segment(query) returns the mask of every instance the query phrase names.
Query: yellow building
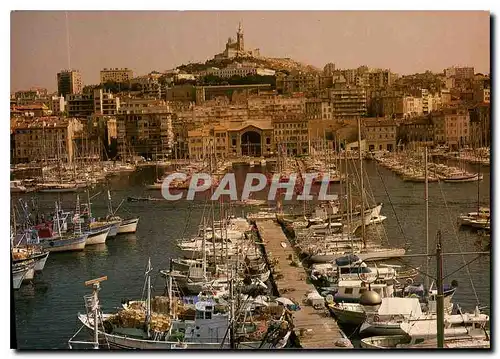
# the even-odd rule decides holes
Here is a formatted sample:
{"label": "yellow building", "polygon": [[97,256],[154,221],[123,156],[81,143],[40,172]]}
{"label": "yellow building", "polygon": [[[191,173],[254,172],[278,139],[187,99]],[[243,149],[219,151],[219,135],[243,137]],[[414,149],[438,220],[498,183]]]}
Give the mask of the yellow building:
{"label": "yellow building", "polygon": [[107,82],[115,82],[122,83],[130,81],[133,77],[133,70],[126,68],[105,68],[100,71],[100,83],[103,84]]}
{"label": "yellow building", "polygon": [[15,163],[19,163],[35,161],[52,160],[62,160],[71,163],[74,156],[74,147],[73,140],[75,133],[79,132],[83,130],[83,126],[79,120],[71,118],[67,119],[56,117],[42,117],[23,121],[17,121],[13,127],[13,142],[14,150],[13,159]]}
{"label": "yellow building", "polygon": [[304,114],[282,114],[274,117],[272,121],[272,125],[274,130],[274,138],[276,145],[282,147],[288,155],[304,155],[309,153],[309,146],[308,125]]}
{"label": "yellow building", "polygon": [[367,145],[369,151],[383,151],[381,150],[393,151],[396,149],[397,127],[397,123],[393,119],[377,118],[364,118],[362,121],[362,126],[364,130]]}

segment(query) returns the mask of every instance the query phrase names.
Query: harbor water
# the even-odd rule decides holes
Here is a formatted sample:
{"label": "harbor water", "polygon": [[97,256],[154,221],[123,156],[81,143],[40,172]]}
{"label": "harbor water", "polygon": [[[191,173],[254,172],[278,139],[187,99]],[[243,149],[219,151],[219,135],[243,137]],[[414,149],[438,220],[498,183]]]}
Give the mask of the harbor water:
{"label": "harbor water", "polygon": [[[103,276],[109,277],[102,284],[100,295],[103,312],[115,311],[125,299],[139,299],[143,295],[144,273],[149,257],[154,268],[152,280],[155,295],[163,294],[165,283],[157,271],[168,268],[170,258],[178,257],[175,240],[195,233],[207,206],[204,200],[192,201],[180,200],[175,202],[161,201],[126,202],[128,196],[152,196],[160,198],[160,191],[146,191],[143,185],[152,183],[156,175],[155,167],[143,167],[134,172],[114,177],[105,185],[98,185],[91,193],[101,192],[92,202],[92,210],[96,216],[105,215],[107,211],[107,198],[106,191],[109,185],[115,207],[125,199],[118,211],[124,218],[128,214],[141,217],[135,234],[118,236],[107,240],[105,244],[86,247],[83,252],[51,253],[42,273],[36,276],[33,283],[24,285],[13,294],[15,309],[15,335],[19,349],[68,349],[67,341],[80,326],[77,320],[77,312],[85,312],[83,296],[90,293],[90,288],[84,285],[84,281]],[[375,201],[383,203],[382,215],[388,216],[384,224],[368,227],[366,233],[371,241],[387,240],[390,246],[407,248],[407,254],[417,254],[426,252],[424,184],[405,182],[397,175],[371,161],[365,161],[365,168],[368,179],[365,183],[366,188],[373,194]],[[457,216],[462,213],[475,211],[479,202],[488,206],[490,197],[490,168],[486,167],[481,170],[485,177],[479,184],[479,192],[477,182],[455,184],[447,183],[429,183],[429,224],[430,252],[435,252],[435,241],[438,230],[442,233],[443,249],[444,253],[489,250],[489,237],[483,237],[472,231],[459,229],[457,225]],[[472,311],[478,302],[487,315],[490,311],[490,256],[482,256],[472,262],[476,255],[444,257],[444,275],[452,274],[444,281],[458,280],[459,288],[453,300],[465,310]],[[53,211],[55,201],[60,199],[65,210],[74,210],[75,193],[60,194],[31,194],[22,196],[30,202],[34,199],[41,211]],[[262,170],[247,167],[235,168],[237,183],[241,186],[246,171]],[[424,270],[425,258],[408,258],[401,261]],[[235,205],[233,214],[240,216],[250,209]],[[435,277],[435,259],[431,256],[429,274]],[[285,203],[285,208],[289,205],[299,209],[303,204],[295,202],[289,204]],[[80,201],[86,201],[86,192],[80,192]]]}

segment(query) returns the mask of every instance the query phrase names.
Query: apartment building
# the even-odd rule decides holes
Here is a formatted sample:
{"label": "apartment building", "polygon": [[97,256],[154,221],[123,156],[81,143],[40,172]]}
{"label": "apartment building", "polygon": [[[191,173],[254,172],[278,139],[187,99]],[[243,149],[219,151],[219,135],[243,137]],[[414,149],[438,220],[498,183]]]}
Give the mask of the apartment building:
{"label": "apartment building", "polygon": [[77,70],[64,70],[57,74],[58,95],[65,97],[67,96],[65,95],[81,94],[83,89],[83,84],[82,77],[81,73]]}
{"label": "apartment building", "polygon": [[86,118],[90,116],[94,113],[94,99],[93,94],[67,94],[66,97],[66,101],[67,113],[69,117],[73,117]]}
{"label": "apartment building", "polygon": [[117,139],[118,153],[121,158],[126,158],[132,155],[141,156],[148,158],[153,158],[160,155],[165,156],[171,156],[174,140],[172,125],[172,113],[170,107],[165,103],[156,106],[149,104],[142,103],[143,106],[131,107],[128,101],[128,106],[121,108],[116,116],[117,130]]}
{"label": "apartment building", "polygon": [[98,114],[107,115],[114,115],[118,113],[120,106],[120,98],[116,96],[111,93],[105,92],[101,89],[95,89],[93,94],[94,106],[94,113]]}
{"label": "apartment building", "polygon": [[359,87],[348,85],[337,85],[330,89],[329,94],[332,111],[332,118],[353,119],[366,115],[367,111],[367,101],[365,89]]}
{"label": "apartment building", "polygon": [[309,153],[309,146],[308,125],[304,114],[281,114],[273,116],[272,122],[274,141],[275,145],[287,150],[286,151],[287,155],[305,155]]}
{"label": "apartment building", "polygon": [[126,68],[105,68],[100,71],[100,83],[103,84],[107,82],[128,83],[133,77],[133,70]]}
{"label": "apartment building", "polygon": [[380,151],[384,150],[389,151],[395,151],[397,143],[397,123],[393,119],[379,118],[364,118],[362,121],[362,127],[364,131],[367,146],[369,151]]}
{"label": "apartment building", "polygon": [[74,157],[73,139],[75,134],[83,130],[83,125],[79,120],[71,118],[47,117],[37,117],[37,118],[16,122],[12,129],[14,148],[13,159],[15,163],[22,163],[45,160],[50,161],[62,160],[71,163]]}

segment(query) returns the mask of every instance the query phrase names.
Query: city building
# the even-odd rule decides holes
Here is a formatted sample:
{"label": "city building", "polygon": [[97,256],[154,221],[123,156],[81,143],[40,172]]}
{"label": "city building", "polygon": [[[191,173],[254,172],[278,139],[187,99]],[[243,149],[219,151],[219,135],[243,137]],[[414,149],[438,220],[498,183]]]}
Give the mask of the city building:
{"label": "city building", "polygon": [[67,94],[66,97],[66,101],[67,113],[69,117],[87,118],[91,116],[94,112],[94,99],[93,94]]}
{"label": "city building", "polygon": [[161,99],[164,94],[164,90],[160,82],[161,74],[157,73],[152,73],[142,76],[136,77],[130,80],[131,86],[137,87],[143,96],[152,98]]}
{"label": "city building", "polygon": [[474,67],[460,67],[454,66],[444,70],[445,75],[447,78],[454,77],[457,79],[473,79],[474,77]]}
{"label": "city building", "polygon": [[49,108],[49,107],[42,103],[43,104],[36,104],[20,106],[14,106],[11,110],[11,117],[38,117],[47,116],[53,113]]}
{"label": "city building", "polygon": [[400,123],[397,130],[397,139],[398,145],[401,144],[405,146],[405,148],[409,148],[414,150],[420,147],[427,146],[434,146],[434,125],[432,121],[431,115],[424,115],[409,119]]}
{"label": "city building", "polygon": [[222,69],[214,68],[210,68],[204,71],[202,75],[210,75],[223,78],[230,78],[233,76],[239,76],[243,77],[252,75],[267,76],[274,76],[275,72],[274,70],[258,67],[254,64],[249,64],[233,63]]}
{"label": "city building", "polygon": [[367,146],[369,151],[395,151],[397,143],[397,123],[393,119],[379,118],[364,118],[362,121],[362,127],[364,131]]}
{"label": "city building", "polygon": [[407,96],[403,97],[403,118],[409,118],[421,115],[423,114],[423,102],[421,97]]}
{"label": "city building", "polygon": [[28,90],[20,91],[15,92],[14,96],[15,104],[20,106],[27,105],[39,104],[44,102],[45,100],[49,98],[47,89],[43,88],[37,88],[35,87]]}
{"label": "city building", "polygon": [[329,94],[332,110],[332,118],[336,118],[349,120],[364,116],[367,112],[367,107],[366,103],[367,101],[365,89],[349,85],[336,85],[331,89],[329,90]]}
{"label": "city building", "polygon": [[111,93],[105,92],[101,89],[95,89],[93,94],[94,106],[94,113],[100,115],[113,115],[117,114],[120,107],[120,98],[116,96]]}
{"label": "city building", "polygon": [[166,90],[166,100],[169,101],[193,102],[197,101],[196,100],[196,91],[195,86],[191,85],[175,85],[177,86],[168,87]]}
{"label": "city building", "polygon": [[271,84],[253,84],[251,85],[229,85],[207,86],[195,86],[195,92],[196,104],[200,105],[207,101],[215,99],[219,97],[225,97],[232,101],[234,92],[238,92],[243,93],[247,96],[254,94],[258,94],[260,90],[261,91],[267,91],[271,90]]}
{"label": "city building", "polygon": [[456,108],[448,108],[432,112],[431,116],[434,126],[434,140],[436,144],[445,145],[452,149],[459,149],[469,144],[470,130],[470,120],[469,111],[461,106]]}
{"label": "city building", "polygon": [[278,73],[276,76],[276,89],[279,93],[284,94],[292,94],[298,92],[306,94],[316,94],[319,90],[319,75],[312,73],[294,70],[290,74]]}
{"label": "city building", "polygon": [[283,152],[290,156],[301,155],[305,155],[309,153],[309,145],[308,126],[304,114],[291,113],[287,114],[274,114],[271,124],[274,130],[273,132],[275,145],[281,148]]}
{"label": "city building", "polygon": [[333,63],[328,63],[324,66],[323,70],[323,74],[326,76],[333,76],[335,71],[335,64]]}
{"label": "city building", "polygon": [[126,101],[124,107],[120,106],[119,114],[116,115],[117,131],[117,149],[119,156],[123,159],[133,156],[141,156],[145,158],[155,158],[159,156],[171,156],[174,139],[172,128],[172,113],[169,105],[164,102],[155,105],[150,103],[139,103],[138,106],[130,106],[132,101]]}
{"label": "city building", "polygon": [[100,71],[100,83],[103,84],[107,82],[128,83],[133,77],[133,70],[126,68],[105,68]]}
{"label": "city building", "polygon": [[83,89],[83,85],[81,73],[77,70],[64,70],[57,74],[58,95],[65,97],[67,96],[65,95],[81,94]]}
{"label": "city building", "polygon": [[50,108],[51,110],[53,115],[60,115],[64,113],[66,109],[65,105],[67,105],[63,96],[53,96],[51,97]]}
{"label": "city building", "polygon": [[479,88],[474,91],[474,101],[476,102],[485,103],[489,104],[490,102],[491,93],[490,88]]}
{"label": "city building", "polygon": [[17,121],[13,127],[14,145],[14,150],[13,159],[15,163],[24,163],[34,161],[55,161],[62,160],[71,163],[74,156],[73,139],[75,134],[83,130],[83,126],[79,120],[71,118],[47,117],[38,117],[23,121]]}
{"label": "city building", "polygon": [[469,144],[474,148],[479,148],[486,147],[491,145],[491,123],[490,119],[491,113],[491,108],[489,103],[479,103],[468,109],[470,121],[470,131]]}

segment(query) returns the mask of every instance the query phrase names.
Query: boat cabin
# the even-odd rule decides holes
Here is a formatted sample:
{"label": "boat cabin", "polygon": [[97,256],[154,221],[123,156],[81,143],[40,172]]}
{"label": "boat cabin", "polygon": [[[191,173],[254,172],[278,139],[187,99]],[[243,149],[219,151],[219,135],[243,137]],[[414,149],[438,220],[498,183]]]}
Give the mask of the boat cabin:
{"label": "boat cabin", "polygon": [[186,326],[184,338],[186,342],[198,342],[202,343],[213,342],[221,343],[224,338],[229,339],[227,332],[229,325],[229,319],[228,314],[214,314],[214,302],[200,301],[195,304],[195,309],[196,311],[194,323]]}

